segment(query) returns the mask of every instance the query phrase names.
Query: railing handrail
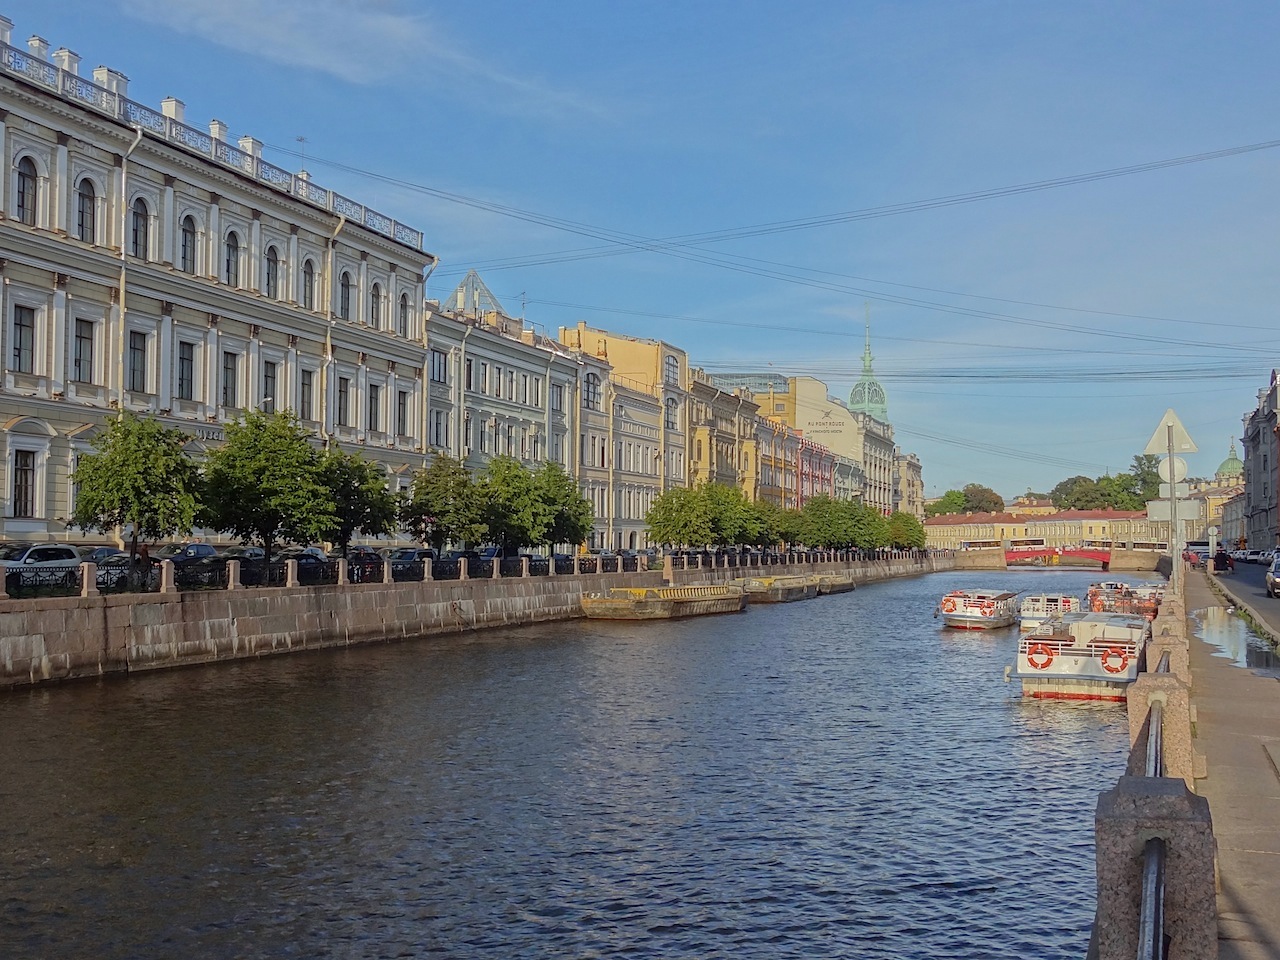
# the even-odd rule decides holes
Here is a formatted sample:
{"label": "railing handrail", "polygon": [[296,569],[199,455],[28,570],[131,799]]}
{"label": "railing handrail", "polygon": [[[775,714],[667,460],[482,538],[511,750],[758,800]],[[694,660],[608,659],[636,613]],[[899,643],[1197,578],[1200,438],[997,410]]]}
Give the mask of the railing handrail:
{"label": "railing handrail", "polygon": [[1164,960],[1164,908],[1166,843],[1161,837],[1151,837],[1144,846],[1138,939],[1137,960]]}

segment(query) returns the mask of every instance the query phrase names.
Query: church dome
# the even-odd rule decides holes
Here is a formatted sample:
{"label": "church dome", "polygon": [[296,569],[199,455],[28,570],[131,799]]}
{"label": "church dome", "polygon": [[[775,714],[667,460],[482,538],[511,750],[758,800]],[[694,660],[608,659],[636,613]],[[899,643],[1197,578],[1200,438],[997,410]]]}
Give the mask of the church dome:
{"label": "church dome", "polygon": [[1232,440],[1229,456],[1219,465],[1214,478],[1221,480],[1238,480],[1244,476],[1244,464],[1237,456],[1234,445]]}

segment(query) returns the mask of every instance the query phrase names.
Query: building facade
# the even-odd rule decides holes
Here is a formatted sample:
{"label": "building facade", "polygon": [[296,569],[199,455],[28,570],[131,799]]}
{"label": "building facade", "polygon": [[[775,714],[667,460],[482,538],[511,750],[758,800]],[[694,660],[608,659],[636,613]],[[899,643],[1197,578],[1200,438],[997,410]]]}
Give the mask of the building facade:
{"label": "building facade", "polygon": [[1267,388],[1258,392],[1256,408],[1243,417],[1244,534],[1248,548],[1267,549],[1280,544],[1280,511],[1277,504],[1280,499],[1280,445],[1277,434],[1277,412],[1280,407],[1280,382],[1274,370]]}
{"label": "building facade", "polygon": [[905,453],[895,447],[893,474],[893,498],[894,510],[908,514],[920,520],[924,520],[924,486],[921,462],[915,454]]}

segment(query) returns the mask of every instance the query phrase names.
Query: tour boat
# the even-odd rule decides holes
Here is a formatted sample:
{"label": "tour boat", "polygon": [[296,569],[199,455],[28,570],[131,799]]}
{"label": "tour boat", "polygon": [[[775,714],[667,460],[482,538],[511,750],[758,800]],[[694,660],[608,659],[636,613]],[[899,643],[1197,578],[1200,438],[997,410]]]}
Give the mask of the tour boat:
{"label": "tour boat", "polygon": [[1082,611],[1063,614],[1060,619],[1046,623],[1020,639],[1014,674],[1021,680],[1023,697],[1050,699],[1126,700],[1128,684],[1137,679],[1140,656],[1150,635],[1150,624],[1142,614]]}
{"label": "tour boat", "polygon": [[1129,614],[1139,614],[1153,621],[1163,595],[1163,585],[1141,585],[1133,586],[1125,582],[1113,581],[1104,581],[1090,586],[1086,598],[1086,608],[1095,613],[1109,612]]}
{"label": "tour boat", "polygon": [[1010,626],[1017,616],[1016,593],[996,590],[957,590],[945,595],[940,602],[938,609],[946,626],[961,629],[995,629]]}
{"label": "tour boat", "polygon": [[802,576],[778,576],[745,578],[733,581],[745,590],[749,603],[776,603],[810,599],[818,595],[819,587],[815,578]]}
{"label": "tour boat", "polygon": [[581,603],[584,613],[588,618],[633,620],[666,619],[743,611],[747,603],[747,593],[740,587],[729,585],[691,585],[678,587],[616,588],[600,593],[587,593],[582,596]]}
{"label": "tour boat", "polygon": [[1081,598],[1075,596],[1052,594],[1041,594],[1025,597],[1022,601],[1019,613],[1020,629],[1025,632],[1035,629],[1045,622],[1069,612],[1079,612],[1082,608]]}

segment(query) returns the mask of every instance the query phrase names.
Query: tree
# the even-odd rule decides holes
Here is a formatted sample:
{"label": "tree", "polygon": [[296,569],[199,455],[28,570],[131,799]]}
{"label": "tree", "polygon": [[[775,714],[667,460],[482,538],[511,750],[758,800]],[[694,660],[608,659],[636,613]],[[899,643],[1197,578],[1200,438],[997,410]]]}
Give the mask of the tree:
{"label": "tree", "polygon": [[388,488],[384,471],[376,464],[359,455],[330,449],[321,458],[321,478],[334,504],[335,523],[323,534],[324,538],[336,542],[345,558],[353,535],[358,531],[369,537],[392,533],[398,513],[398,499]]}
{"label": "tree", "polygon": [[704,545],[712,541],[712,527],[708,504],[695,488],[672,488],[656,498],[645,517],[650,542],[680,545]]}
{"label": "tree", "polygon": [[1005,505],[1003,499],[989,487],[975,483],[969,483],[962,489],[965,500],[964,511],[975,513],[1003,511]]}
{"label": "tree", "polygon": [[925,533],[922,523],[913,515],[900,511],[896,511],[887,518],[887,534],[890,545],[902,548],[924,549],[925,544]]}
{"label": "tree", "polygon": [[942,515],[963,513],[965,509],[965,496],[963,491],[953,489],[947,491],[944,495],[933,503],[926,506],[926,516],[930,517]]}
{"label": "tree", "polygon": [[543,537],[549,548],[558,544],[579,544],[585,541],[592,528],[594,517],[591,503],[582,495],[576,482],[557,462],[546,461],[533,476],[537,494],[549,511],[550,520]]}
{"label": "tree", "polygon": [[715,483],[705,483],[696,488],[696,493],[704,499],[710,523],[711,535],[707,542],[718,545],[743,544],[752,543],[758,538],[763,526],[759,514],[739,487]]}
{"label": "tree", "polygon": [[513,555],[522,547],[544,542],[552,521],[552,510],[542,499],[532,474],[517,459],[507,456],[499,456],[491,459],[478,483],[481,520],[487,528],[490,540],[501,548],[504,556]]}
{"label": "tree", "polygon": [[182,449],[191,438],[181,430],[164,428],[156,419],[140,418],[127,412],[114,419],[92,443],[96,452],[82,456],[72,477],[77,490],[71,523],[79,527],[103,532],[127,525],[131,527],[130,556],[136,556],[139,538],[156,540],[191,531],[197,511],[198,475],[194,464]]}
{"label": "tree", "polygon": [[477,542],[488,533],[481,517],[479,493],[471,476],[460,461],[446,454],[438,454],[427,469],[418,471],[414,477],[410,498],[401,508],[401,517],[420,541],[429,543],[439,552],[447,542]]}
{"label": "tree", "polygon": [[290,412],[265,413],[256,410],[227,425],[225,443],[210,454],[205,466],[204,505],[200,514],[205,524],[221,531],[233,533],[245,543],[256,540],[262,544],[269,563],[275,542],[312,542],[333,529],[337,522],[336,505],[326,484],[320,454],[311,444],[308,434]]}
{"label": "tree", "polygon": [[1153,455],[1140,454],[1134,456],[1130,472],[1136,480],[1136,492],[1143,505],[1147,502],[1158,498],[1161,480],[1158,471],[1160,457]]}

